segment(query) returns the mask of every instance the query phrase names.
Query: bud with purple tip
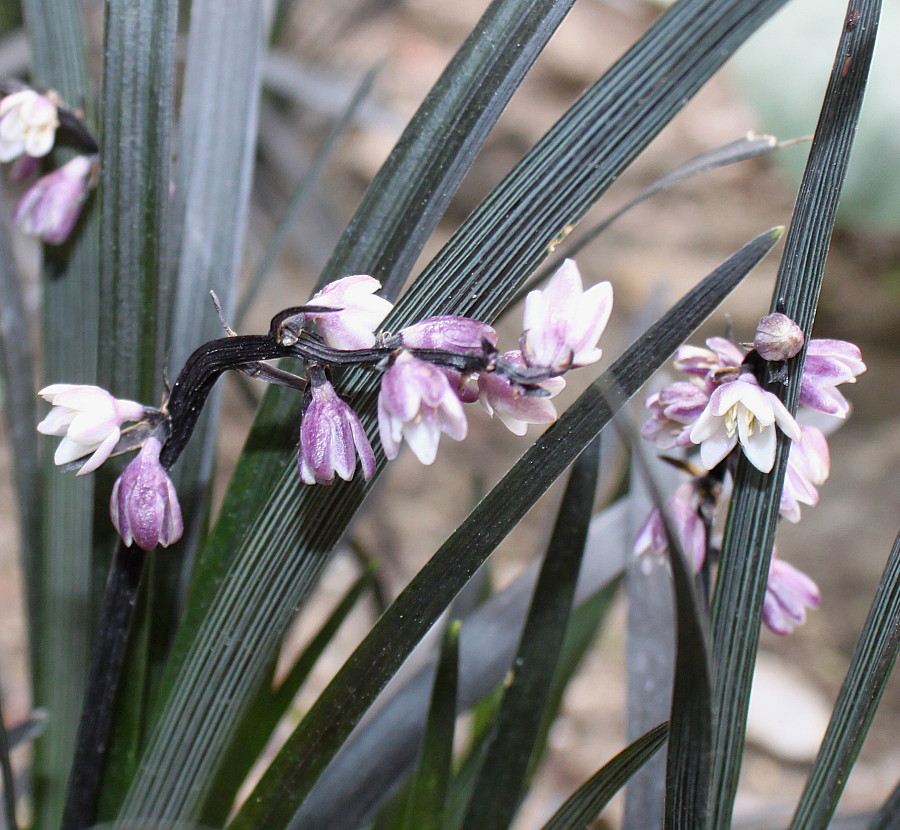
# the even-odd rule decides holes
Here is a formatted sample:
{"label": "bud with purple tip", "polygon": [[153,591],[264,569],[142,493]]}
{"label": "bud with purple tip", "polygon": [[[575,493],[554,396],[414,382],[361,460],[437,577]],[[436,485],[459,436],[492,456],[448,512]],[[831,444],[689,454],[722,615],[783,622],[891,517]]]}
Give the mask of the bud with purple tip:
{"label": "bud with purple tip", "polygon": [[183,531],[182,514],[175,489],[159,458],[162,444],[158,438],[151,436],[115,482],[111,496],[110,511],[112,521],[127,547],[134,543],[147,552],[158,545],[165,547],[181,539]]}

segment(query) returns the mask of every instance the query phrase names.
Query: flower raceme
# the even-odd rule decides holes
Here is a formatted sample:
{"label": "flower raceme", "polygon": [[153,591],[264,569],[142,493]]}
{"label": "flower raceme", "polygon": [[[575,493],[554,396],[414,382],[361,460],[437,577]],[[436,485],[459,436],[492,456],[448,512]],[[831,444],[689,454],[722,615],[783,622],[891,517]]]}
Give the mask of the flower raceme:
{"label": "flower raceme", "polygon": [[[801,328],[784,314],[774,313],[760,319],[749,354],[724,337],[708,338],[706,348],[684,345],[675,352],[674,366],[687,378],[669,384],[645,401],[650,414],[640,433],[663,450],[698,448],[706,479],[723,484],[734,470],[734,460],[740,451],[760,472],[769,473],[774,465],[777,428],[792,438],[778,512],[791,523],[801,519],[801,505],[817,505],[819,498],[818,488],[829,478],[830,462],[827,440],[820,428],[799,424],[776,396],[762,387],[759,379],[768,362],[779,364],[798,355],[806,342]],[[799,408],[815,409],[841,419],[847,416],[850,405],[836,387],[854,381],[865,369],[859,348],[845,341],[826,339],[809,340],[799,394]],[[776,633],[785,634],[804,621],[806,609],[818,606],[819,592],[811,579],[780,559],[772,561],[762,621]],[[699,506],[691,501],[691,492],[697,492],[698,478],[678,488],[668,509],[685,550],[696,559],[700,549]],[[635,552],[666,550],[667,543],[659,511],[653,510],[635,540]],[[678,462],[685,469],[691,469],[693,462]],[[777,366],[771,376],[779,378]]]}
{"label": "flower raceme", "polygon": [[66,464],[88,455],[92,457],[78,470],[78,476],[88,473],[99,467],[111,454],[121,435],[120,428],[125,421],[138,421],[145,417],[145,406],[132,401],[117,399],[100,387],[88,385],[54,384],[40,390],[39,395],[52,404],[51,412],[37,426],[38,431],[47,435],[64,436],[54,455],[54,462],[58,465]]}
{"label": "flower raceme", "polygon": [[[239,335],[229,329],[229,337],[201,346],[178,378],[161,410],[118,399],[96,386],[54,385],[40,393],[55,406],[38,428],[45,433],[64,436],[55,458],[61,464],[89,455],[79,474],[94,470],[113,453],[143,447],[116,484],[111,511],[122,538],[143,548],[169,544],[181,535],[181,518],[176,495],[166,472],[184,447],[209,388],[208,366],[233,368],[267,381],[307,391],[297,459],[300,479],[307,484],[332,484],[336,478],[352,480],[358,464],[365,480],[375,476],[375,457],[359,418],[331,384],[329,366],[357,366],[382,373],[377,412],[379,433],[387,459],[396,458],[404,439],[422,464],[434,462],[442,433],[458,441],[466,437],[468,426],[463,404],[478,401],[516,434],[524,434],[528,424],[548,424],[557,419],[552,399],[565,385],[562,373],[600,358],[596,343],[610,315],[611,289],[607,283],[583,292],[576,265],[567,261],[542,292],[533,292],[526,314],[527,330],[519,341],[527,351],[497,352],[497,333],[485,322],[454,315],[431,316],[394,334],[377,331],[392,304],[377,295],[381,283],[367,275],[350,275],[326,285],[304,306],[285,309],[273,318],[268,336]],[[266,366],[262,361],[277,357],[291,357],[302,361],[305,377]],[[121,426],[124,421],[139,421],[121,441]],[[203,359],[208,349],[215,349],[215,362]],[[248,361],[246,349],[263,357]]]}

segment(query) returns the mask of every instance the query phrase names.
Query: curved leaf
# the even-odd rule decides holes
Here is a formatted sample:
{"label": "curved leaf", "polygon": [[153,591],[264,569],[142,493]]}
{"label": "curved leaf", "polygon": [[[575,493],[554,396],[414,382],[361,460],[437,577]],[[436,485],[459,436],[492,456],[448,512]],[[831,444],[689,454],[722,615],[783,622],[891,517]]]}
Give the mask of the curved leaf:
{"label": "curved leaf", "polygon": [[[712,611],[712,627],[718,719],[714,748],[717,762],[713,770],[712,795],[712,828],[729,828],[741,763],[747,710],[759,635],[760,621],[778,515],[781,489],[789,450],[787,437],[779,433],[778,451],[773,472],[763,475],[742,458],[739,465],[725,532],[721,563]],[[851,149],[871,59],[880,8],[878,0],[852,1],[840,42],[786,242],[771,307],[794,319],[808,336],[811,331],[838,200]],[[805,352],[788,361],[788,383],[771,385],[771,390],[784,398],[791,411],[796,409]]]}

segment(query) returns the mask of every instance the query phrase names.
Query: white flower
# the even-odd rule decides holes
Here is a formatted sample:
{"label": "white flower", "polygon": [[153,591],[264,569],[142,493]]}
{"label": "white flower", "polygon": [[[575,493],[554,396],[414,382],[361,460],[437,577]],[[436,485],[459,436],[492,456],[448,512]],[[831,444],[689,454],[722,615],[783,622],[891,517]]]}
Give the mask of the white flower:
{"label": "white flower", "polygon": [[801,519],[801,503],[813,506],[817,504],[819,499],[817,488],[827,480],[830,470],[830,456],[827,441],[822,431],[813,426],[805,425],[800,427],[802,435],[801,441],[792,441],[780,504],[780,514],[789,521],[796,523]]}
{"label": "white flower", "polygon": [[444,373],[433,365],[417,358],[407,351],[402,351],[382,380],[378,401],[378,416],[381,441],[388,459],[395,459],[399,452],[400,442],[404,438],[421,463],[429,465],[435,460],[441,431],[458,441],[463,440],[467,433],[467,425],[461,402]]}
{"label": "white flower", "polygon": [[334,349],[349,350],[371,348],[375,342],[375,331],[393,307],[389,301],[373,293],[382,287],[379,281],[368,275],[353,275],[331,282],[309,300],[308,305],[338,310],[320,313],[306,312],[304,317],[315,321],[317,329],[326,343]]}
{"label": "white flower", "polygon": [[613,298],[612,285],[608,282],[602,282],[583,292],[580,273],[574,261],[567,258],[542,291],[531,291],[526,298],[522,350],[526,365],[559,369],[588,365],[599,360],[603,352],[595,346],[607,324],[612,308]]}
{"label": "white flower", "polygon": [[24,153],[33,157],[44,157],[52,148],[59,123],[56,105],[48,98],[30,89],[26,89],[7,96],[0,100],[0,162],[11,161]]}
{"label": "white flower", "polygon": [[64,436],[54,455],[54,464],[63,465],[89,454],[93,455],[79,470],[78,475],[89,473],[101,465],[110,455],[121,435],[120,426],[126,421],[139,421],[144,417],[145,407],[133,401],[116,399],[108,392],[100,387],[87,385],[55,384],[41,390],[38,394],[54,406],[48,415],[37,427],[38,431],[47,435]]}
{"label": "white flower", "polygon": [[722,384],[713,391],[708,404],[691,431],[690,440],[701,447],[701,460],[706,469],[711,469],[724,459],[739,442],[749,461],[762,472],[769,473],[774,463],[776,444],[775,425],[794,440],[800,441],[800,429],[794,418],[775,395],[763,389],[752,374],[746,373],[732,381]]}

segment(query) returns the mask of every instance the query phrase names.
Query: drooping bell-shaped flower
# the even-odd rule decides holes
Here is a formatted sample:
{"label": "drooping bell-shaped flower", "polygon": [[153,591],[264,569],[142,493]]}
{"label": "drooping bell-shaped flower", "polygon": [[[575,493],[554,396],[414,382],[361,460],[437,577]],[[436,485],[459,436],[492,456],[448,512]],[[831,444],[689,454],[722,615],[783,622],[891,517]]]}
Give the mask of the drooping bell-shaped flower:
{"label": "drooping bell-shaped flower", "polygon": [[[681,484],[676,490],[668,504],[668,509],[673,531],[677,534],[678,540],[695,573],[701,569],[706,556],[706,528],[699,512],[698,493],[697,485],[693,480]],[[635,537],[634,550],[637,555],[651,552],[660,557],[665,556],[669,547],[668,538],[662,516],[658,507],[654,507]]]}
{"label": "drooping bell-shaped flower", "polygon": [[100,387],[89,385],[55,384],[40,390],[39,395],[54,406],[45,418],[36,427],[43,434],[63,437],[54,455],[56,465],[64,465],[91,453],[91,457],[78,472],[79,476],[94,470],[107,460],[120,438],[122,424],[127,421],[140,421],[145,415],[144,405],[128,400],[117,399]]}
{"label": "drooping bell-shaped flower", "polygon": [[861,357],[861,351],[856,345],[846,341],[831,339],[814,339],[809,341],[800,390],[799,403],[840,418],[846,418],[850,407],[842,393],[837,390],[837,385],[844,383],[855,383],[856,377],[867,369]]}
{"label": "drooping bell-shaped flower", "polygon": [[773,556],[771,561],[764,602],[762,618],[766,626],[776,634],[786,635],[792,632],[795,626],[805,623],[807,608],[817,608],[820,602],[820,594],[817,585],[805,574],[783,560]]}
{"label": "drooping bell-shaped flower", "polygon": [[574,261],[567,259],[555,273],[544,289],[530,292],[526,298],[524,317],[524,332],[521,339],[523,357],[528,366],[549,368],[559,370],[591,364],[599,360],[603,353],[596,345],[608,322],[613,302],[612,286],[608,281],[599,283],[584,292],[580,274]]}
{"label": "drooping bell-shaped flower", "polygon": [[45,156],[53,147],[56,130],[59,125],[57,107],[51,99],[29,88],[11,94],[0,100],[0,162],[12,161],[24,153],[35,158]]}
{"label": "drooping bell-shaped flower", "polygon": [[827,441],[823,433],[815,427],[808,425],[800,425],[801,441],[792,441],[780,504],[780,514],[789,521],[796,523],[801,519],[800,503],[815,506],[820,498],[816,488],[827,480],[830,470],[830,457]]}
{"label": "drooping bell-shaped flower", "polygon": [[376,467],[374,454],[358,417],[354,410],[339,397],[331,383],[324,379],[311,385],[311,400],[303,416],[300,433],[300,442],[298,462],[301,479],[308,484],[332,484],[336,474],[346,481],[351,480],[355,472],[357,453],[364,478],[368,480],[374,475]]}
{"label": "drooping bell-shaped flower", "polygon": [[[490,416],[496,415],[515,435],[525,435],[528,424],[549,424],[556,421],[557,413],[554,405],[551,401],[565,386],[565,380],[561,377],[550,378],[537,384],[550,394],[543,396],[529,395],[523,387],[494,372],[481,372],[477,381],[479,399]],[[502,358],[516,365],[525,366],[521,351],[514,350],[503,354]]]}
{"label": "drooping bell-shaped flower", "polygon": [[387,459],[394,459],[398,455],[401,441],[405,438],[413,452],[423,464],[431,464],[435,460],[441,432],[445,433],[455,440],[463,440],[467,433],[467,424],[462,404],[444,373],[431,364],[416,358],[408,351],[402,351],[382,378],[378,401],[378,417],[381,440]]}
{"label": "drooping bell-shaped flower", "polygon": [[139,453],[126,467],[115,483],[111,494],[110,511],[112,521],[127,547],[133,543],[147,552],[158,545],[165,547],[181,539],[183,531],[182,514],[175,489],[159,458],[162,444],[158,438],[151,436],[145,442]]}
{"label": "drooping bell-shaped flower", "polygon": [[706,348],[689,345],[680,346],[676,351],[674,357],[674,365],[678,370],[707,381],[708,391],[718,384],[717,377],[731,378],[732,374],[738,374],[744,359],[744,353],[733,343],[724,337],[711,337],[706,340]]}
{"label": "drooping bell-shaped flower", "polygon": [[794,440],[801,440],[799,426],[781,401],[773,394],[763,389],[752,374],[746,372],[734,380],[720,385],[712,392],[708,405],[690,431],[690,441],[701,446],[701,460],[706,469],[711,469],[724,459],[739,442],[750,463],[762,472],[769,473],[774,465],[776,444],[775,425]]}
{"label": "drooping bell-shaped flower", "polygon": [[[497,332],[488,324],[474,319],[455,315],[440,315],[427,318],[398,332],[404,346],[411,349],[443,350],[462,353],[473,352],[481,353],[485,342],[493,348],[497,344]],[[447,367],[440,367],[461,400],[469,404],[478,398],[478,391],[466,386],[466,377],[463,373]]]}
{"label": "drooping bell-shaped flower", "polygon": [[336,310],[322,313],[306,312],[304,316],[315,322],[317,329],[325,342],[334,349],[349,350],[371,348],[375,342],[375,331],[393,307],[388,300],[374,294],[381,288],[380,282],[369,275],[352,275],[333,281],[320,290],[308,301],[308,305],[317,306]]}
{"label": "drooping bell-shaped flower", "polygon": [[64,165],[39,179],[24,193],[15,210],[14,221],[24,232],[40,237],[47,243],[60,244],[66,240],[74,227],[90,189],[90,183],[94,162],[94,157],[76,156]]}

